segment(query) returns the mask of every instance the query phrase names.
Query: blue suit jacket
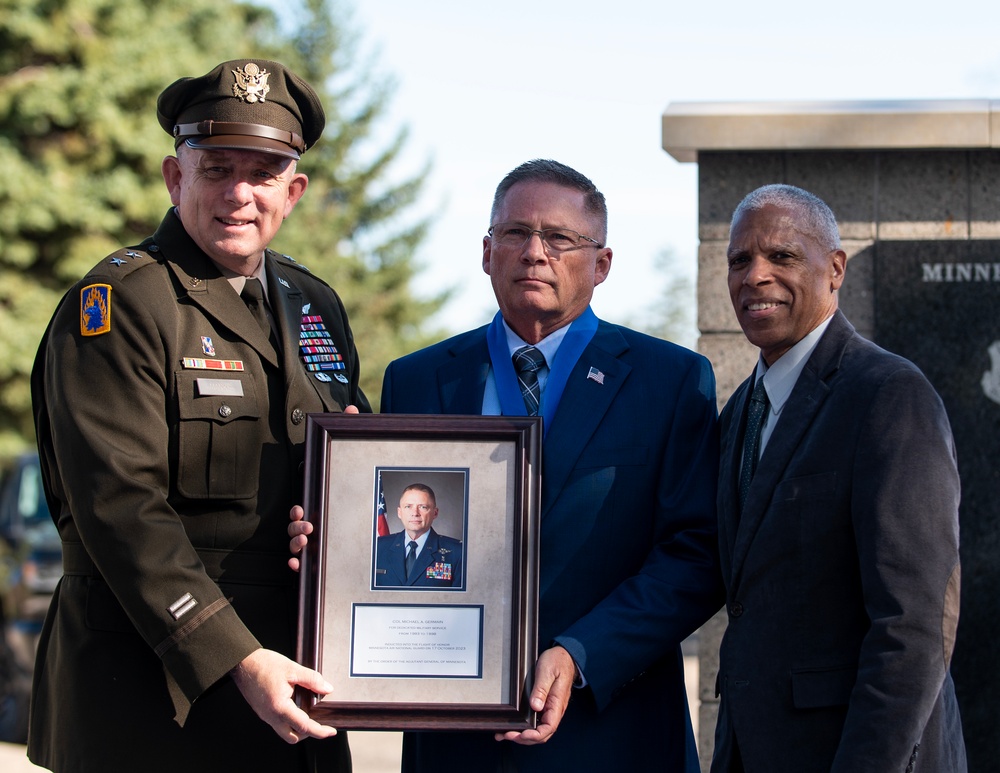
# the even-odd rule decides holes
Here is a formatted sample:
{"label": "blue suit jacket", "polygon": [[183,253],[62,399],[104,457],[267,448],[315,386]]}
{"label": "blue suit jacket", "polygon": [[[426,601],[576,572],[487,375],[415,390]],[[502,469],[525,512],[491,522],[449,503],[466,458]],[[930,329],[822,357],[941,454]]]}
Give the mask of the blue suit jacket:
{"label": "blue suit jacket", "polygon": [[[378,538],[376,544],[376,573],[375,584],[379,587],[460,587],[462,583],[462,570],[463,558],[461,541],[438,534],[432,527],[423,548],[417,556],[415,568],[408,580],[405,574],[404,567],[406,544],[409,541],[405,530]],[[450,579],[427,576],[427,570],[437,564],[445,565],[451,573]]]}
{"label": "blue suit jacket", "polygon": [[958,521],[959,484],[951,432],[942,402],[922,374],[909,362],[861,338],[838,311],[805,366],[762,454],[742,515],[738,514],[737,480],[750,381],[738,388],[722,413],[722,453],[719,495],[721,561],[727,588],[729,623],[722,645],[718,688],[721,698],[713,773],[732,771],[735,742],[747,773],[884,773],[898,770],[959,773],[967,769],[958,709],[948,668],[956,630],[959,592]]}
{"label": "blue suit jacket", "polygon": [[[485,773],[496,771],[698,771],[698,764],[687,705],[679,643],[717,610],[722,601],[717,559],[715,500],[718,444],[714,376],[706,359],[676,345],[602,322],[570,376],[544,444],[541,507],[539,645],[542,650],[557,641],[573,655],[588,684],[575,690],[557,734],[544,746],[526,747],[494,741],[491,733],[413,733],[405,735],[403,771],[436,771],[444,760],[462,759],[465,769]],[[483,327],[390,363],[383,382],[382,411],[396,413],[480,414],[490,362]],[[604,373],[603,385],[586,376],[592,367]]]}

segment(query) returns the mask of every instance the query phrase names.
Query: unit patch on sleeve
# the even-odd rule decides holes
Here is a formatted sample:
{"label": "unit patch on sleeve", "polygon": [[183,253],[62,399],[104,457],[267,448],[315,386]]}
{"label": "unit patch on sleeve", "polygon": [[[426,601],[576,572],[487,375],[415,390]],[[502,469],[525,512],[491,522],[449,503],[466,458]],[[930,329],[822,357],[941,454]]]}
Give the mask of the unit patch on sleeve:
{"label": "unit patch on sleeve", "polygon": [[111,330],[111,286],[107,284],[94,284],[81,288],[80,325],[80,331],[82,336],[94,336],[106,333]]}

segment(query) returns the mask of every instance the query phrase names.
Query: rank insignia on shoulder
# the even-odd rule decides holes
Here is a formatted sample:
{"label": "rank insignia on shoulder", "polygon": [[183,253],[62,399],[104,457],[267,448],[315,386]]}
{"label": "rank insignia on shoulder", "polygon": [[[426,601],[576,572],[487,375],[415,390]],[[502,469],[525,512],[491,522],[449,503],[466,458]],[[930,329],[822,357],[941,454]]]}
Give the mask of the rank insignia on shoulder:
{"label": "rank insignia on shoulder", "polygon": [[95,336],[110,332],[111,328],[111,286],[107,284],[94,284],[81,288],[80,333],[84,336]]}

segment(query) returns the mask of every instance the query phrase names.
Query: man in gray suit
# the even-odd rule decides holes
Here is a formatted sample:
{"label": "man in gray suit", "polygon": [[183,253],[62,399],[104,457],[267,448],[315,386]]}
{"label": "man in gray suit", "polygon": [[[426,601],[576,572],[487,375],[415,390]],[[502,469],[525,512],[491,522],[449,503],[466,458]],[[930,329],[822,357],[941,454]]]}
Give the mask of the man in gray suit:
{"label": "man in gray suit", "polygon": [[940,398],[915,366],[861,338],[836,307],[847,264],[832,211],[817,197],[793,186],[769,185],[748,194],[733,214],[727,258],[730,296],[745,336],[761,351],[756,371],[733,395],[721,416],[722,448],[719,494],[721,563],[727,592],[728,627],[723,641],[717,691],[721,698],[712,773],[885,773],[889,771],[966,771],[965,749],[949,664],[955,640],[959,600],[958,508],[959,482],[950,426]]}

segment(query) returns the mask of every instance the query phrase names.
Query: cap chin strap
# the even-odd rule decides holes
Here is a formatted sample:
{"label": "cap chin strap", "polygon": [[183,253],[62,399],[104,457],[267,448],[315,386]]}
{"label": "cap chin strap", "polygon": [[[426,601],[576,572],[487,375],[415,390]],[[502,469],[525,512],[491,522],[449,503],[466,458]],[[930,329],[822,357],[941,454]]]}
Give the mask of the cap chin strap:
{"label": "cap chin strap", "polygon": [[195,123],[179,124],[174,126],[173,135],[177,139],[194,136],[207,136],[232,135],[257,137],[275,140],[283,143],[301,153],[305,152],[306,146],[302,137],[296,133],[280,130],[266,125],[231,122],[222,122],[209,119]]}

